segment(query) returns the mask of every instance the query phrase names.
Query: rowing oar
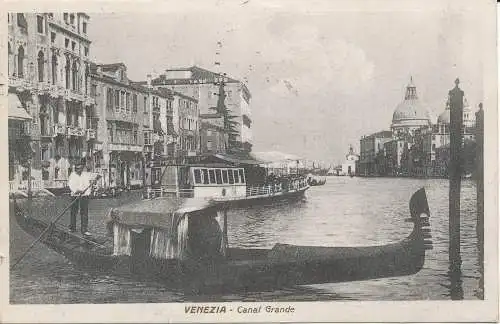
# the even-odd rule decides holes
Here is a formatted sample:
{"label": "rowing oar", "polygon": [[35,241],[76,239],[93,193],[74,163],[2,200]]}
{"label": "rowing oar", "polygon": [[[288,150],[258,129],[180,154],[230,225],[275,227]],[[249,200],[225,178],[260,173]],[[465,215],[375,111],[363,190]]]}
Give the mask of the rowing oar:
{"label": "rowing oar", "polygon": [[88,187],[87,187],[80,193],[79,193],[71,203],[63,209],[63,210],[56,218],[51,221],[45,230],[41,233],[37,239],[35,239],[25,252],[22,255],[10,268],[10,270],[13,270],[14,268],[27,254],[42,238],[52,227],[65,213],[91,186],[93,186],[100,177],[99,175],[95,180],[91,181]]}

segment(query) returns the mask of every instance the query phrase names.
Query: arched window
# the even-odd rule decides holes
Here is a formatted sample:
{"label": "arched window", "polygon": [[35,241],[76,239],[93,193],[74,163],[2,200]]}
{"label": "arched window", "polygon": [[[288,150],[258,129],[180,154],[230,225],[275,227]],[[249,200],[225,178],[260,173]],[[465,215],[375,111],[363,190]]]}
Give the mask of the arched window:
{"label": "arched window", "polygon": [[53,85],[55,85],[57,81],[57,57],[55,53],[52,56],[52,81]]}
{"label": "arched window", "polygon": [[24,75],[24,49],[21,45],[18,50],[18,60],[17,65],[18,77],[23,77]]}
{"label": "arched window", "polygon": [[66,89],[70,89],[71,74],[70,61],[69,57],[66,57],[65,76]]}
{"label": "arched window", "polygon": [[37,58],[38,68],[38,78],[39,82],[43,82],[44,80],[44,54],[41,50],[38,54],[38,60]]}
{"label": "arched window", "polygon": [[78,90],[78,80],[77,73],[78,71],[76,62],[73,62],[72,71],[72,88],[74,91]]}

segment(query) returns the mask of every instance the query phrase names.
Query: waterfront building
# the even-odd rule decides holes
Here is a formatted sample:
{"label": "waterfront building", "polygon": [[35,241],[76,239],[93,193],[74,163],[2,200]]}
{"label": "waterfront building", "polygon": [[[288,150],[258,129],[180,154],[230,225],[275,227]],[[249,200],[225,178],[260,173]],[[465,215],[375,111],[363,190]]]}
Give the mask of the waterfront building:
{"label": "waterfront building", "polygon": [[417,94],[417,90],[411,77],[410,82],[406,88],[404,99],[396,108],[394,111],[391,126],[391,130],[395,138],[405,136],[405,134],[412,136],[415,130],[425,127],[430,127],[432,123],[429,110],[420,100]]}
{"label": "waterfront building", "polygon": [[[148,97],[147,101],[148,107],[151,128],[145,128],[143,133],[144,137],[144,152],[146,164],[152,161],[165,161],[168,155],[168,144],[176,142],[174,136],[173,138],[172,127],[169,133],[168,127],[168,123],[172,124],[173,112],[173,106],[174,96],[166,89],[153,89],[149,81],[144,89],[147,90]],[[141,87],[141,82],[132,84]],[[172,157],[175,151],[175,148],[171,153]]]}
{"label": "waterfront building", "polygon": [[198,103],[199,109],[201,114],[207,114],[216,112],[217,103],[219,98],[219,89],[221,82],[224,86],[225,98],[224,102],[226,106],[230,111],[232,115],[237,117],[233,120],[238,123],[236,139],[240,149],[249,152],[252,147],[252,130],[251,126],[252,122],[250,102],[251,95],[246,85],[242,82],[224,75],[193,66],[194,67],[175,69],[167,69],[165,73],[154,79],[151,84],[155,87],[166,87],[175,91],[196,99]]}
{"label": "waterfront building", "polygon": [[227,143],[228,140],[226,132],[224,130],[224,122],[223,117],[219,114],[200,114],[201,125],[200,130],[201,154],[209,154],[226,153]]}
{"label": "waterfront building", "polygon": [[93,66],[91,78],[95,91],[96,110],[98,118],[98,135],[99,143],[96,148],[94,172],[101,173],[104,187],[130,187],[141,186],[143,182],[144,162],[145,154],[152,151],[152,139],[153,129],[151,111],[150,95],[147,89],[132,82],[128,79],[126,66],[122,63],[102,64]]}
{"label": "waterfront building", "polygon": [[[26,155],[15,147],[12,154],[9,154],[9,178],[12,187],[24,186],[23,182],[27,181],[29,172],[33,187],[65,187],[73,163],[86,156],[93,146],[96,123],[94,117],[95,109],[90,87],[89,72],[90,65],[89,54],[91,41],[88,37],[89,17],[86,13],[64,12],[66,13],[8,13],[8,63],[9,85],[9,105],[16,107],[20,104],[32,119],[25,118],[22,125],[17,122],[12,123],[11,134],[24,134],[24,139],[29,138],[30,153]],[[20,163],[19,157],[24,155],[30,160]],[[9,138],[10,144],[14,144],[17,139]]]}
{"label": "waterfront building", "polygon": [[[436,124],[429,128],[421,130],[415,137],[415,142],[422,143],[420,147],[415,147],[414,152],[421,150],[421,154],[425,162],[426,172],[427,176],[445,175],[448,163],[449,153],[448,153],[450,141],[450,108],[448,102],[446,108],[439,116]],[[475,113],[464,96],[463,117],[463,141],[464,145],[475,141]]]}
{"label": "waterfront building", "polygon": [[341,166],[341,174],[344,175],[352,175],[356,174],[356,163],[359,159],[359,155],[355,154],[352,146],[350,146],[349,152],[346,156],[344,161]]}
{"label": "waterfront building", "polygon": [[177,92],[173,92],[174,98],[175,108],[178,112],[178,128],[179,135],[178,156],[182,158],[189,156],[195,156],[200,155],[200,114],[197,100],[191,97]]}
{"label": "waterfront building", "polygon": [[176,99],[175,92],[165,88],[159,88],[152,93],[156,94],[164,100],[164,105],[162,104],[160,108],[159,120],[163,133],[162,143],[163,145],[163,150],[162,159],[167,159],[170,161],[178,157],[179,125],[178,109],[179,105],[175,105]]}
{"label": "waterfront building", "polygon": [[384,152],[385,158],[386,174],[393,176],[400,175],[402,172],[402,159],[405,153],[408,149],[409,143],[402,139],[395,138],[391,140],[384,143]]}
{"label": "waterfront building", "polygon": [[380,159],[380,155],[384,156],[384,144],[392,140],[393,133],[390,131],[381,131],[367,136],[363,136],[360,141],[360,155],[357,167],[355,168],[358,170],[358,174],[363,175],[371,175],[378,174],[381,168]]}

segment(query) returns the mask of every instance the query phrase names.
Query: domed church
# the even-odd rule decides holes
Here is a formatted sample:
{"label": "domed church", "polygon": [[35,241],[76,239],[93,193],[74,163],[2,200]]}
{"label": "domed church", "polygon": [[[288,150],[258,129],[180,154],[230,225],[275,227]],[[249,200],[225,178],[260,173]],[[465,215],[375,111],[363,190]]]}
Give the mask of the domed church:
{"label": "domed church", "polygon": [[[439,140],[437,144],[438,147],[448,145],[450,141],[450,131],[449,127],[450,123],[450,109],[449,102],[447,102],[445,110],[440,114],[438,118],[435,132],[436,136]],[[474,134],[475,120],[475,112],[468,103],[467,99],[464,96],[463,107],[463,123],[464,127],[463,129],[464,133],[463,134],[464,140],[474,140],[475,138]]]}
{"label": "domed church", "polygon": [[423,127],[430,127],[432,123],[429,110],[427,107],[422,104],[418,97],[416,87],[413,83],[412,77],[410,78],[410,82],[407,87],[404,99],[396,108],[393,114],[391,129],[394,137],[399,137],[405,134],[413,135],[415,130],[420,129]]}

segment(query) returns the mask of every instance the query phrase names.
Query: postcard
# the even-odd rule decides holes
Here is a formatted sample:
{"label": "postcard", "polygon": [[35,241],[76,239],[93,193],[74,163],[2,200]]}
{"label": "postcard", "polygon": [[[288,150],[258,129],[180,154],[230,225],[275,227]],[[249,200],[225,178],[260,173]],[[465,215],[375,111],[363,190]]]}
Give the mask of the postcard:
{"label": "postcard", "polygon": [[130,322],[477,322],[498,320],[498,149],[496,7],[493,1],[306,1],[251,0],[169,1],[4,2],[7,9],[0,21],[4,54],[1,71],[3,141],[4,211],[0,226],[1,292],[0,322]]}

